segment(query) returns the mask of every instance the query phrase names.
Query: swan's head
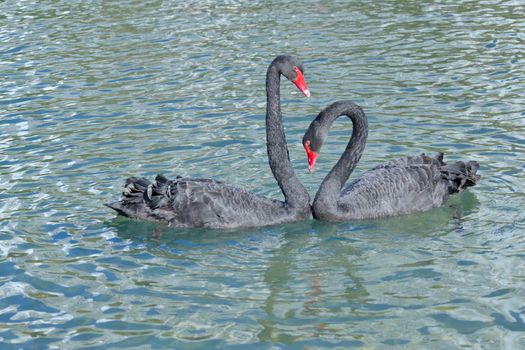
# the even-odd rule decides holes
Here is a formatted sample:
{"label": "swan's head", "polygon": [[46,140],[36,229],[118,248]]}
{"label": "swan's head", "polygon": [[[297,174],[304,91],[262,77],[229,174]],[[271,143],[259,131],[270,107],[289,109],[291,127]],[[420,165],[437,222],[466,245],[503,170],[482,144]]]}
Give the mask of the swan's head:
{"label": "swan's head", "polygon": [[296,86],[305,96],[309,97],[310,93],[305,80],[304,75],[304,67],[302,63],[292,56],[278,56],[274,61],[279,67],[280,73],[296,85]]}
{"label": "swan's head", "polygon": [[303,145],[308,157],[309,170],[312,172],[314,168],[316,160],[327,137],[331,126],[336,119],[342,116],[347,116],[352,120],[353,126],[351,141],[347,147],[353,149],[360,155],[364,148],[367,136],[368,125],[366,116],[361,107],[350,101],[346,100],[335,102],[323,109],[315,119],[311,123],[303,137]]}
{"label": "swan's head", "polygon": [[315,164],[325,140],[327,136],[327,129],[321,125],[316,118],[310,125],[303,137],[303,141],[302,142],[308,158],[308,164],[310,173],[313,172]]}

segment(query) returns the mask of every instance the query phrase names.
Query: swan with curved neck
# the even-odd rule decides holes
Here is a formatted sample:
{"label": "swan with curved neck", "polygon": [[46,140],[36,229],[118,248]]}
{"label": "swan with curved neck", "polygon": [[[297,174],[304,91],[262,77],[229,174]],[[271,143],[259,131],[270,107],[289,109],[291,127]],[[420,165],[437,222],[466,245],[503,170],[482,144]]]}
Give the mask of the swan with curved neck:
{"label": "swan with curved neck", "polygon": [[268,68],[266,78],[267,103],[266,116],[266,132],[268,160],[272,172],[284,196],[284,201],[270,199],[224,183],[209,179],[195,179],[178,177],[171,181],[160,174],[153,183],[143,178],[127,178],[122,200],[106,205],[127,217],[160,222],[176,227],[192,227],[227,228],[264,226],[307,219],[311,214],[308,193],[295,174],[289,157],[282,120],[280,100],[280,76],[282,75],[294,83],[304,95],[310,96],[304,77],[304,69],[302,64],[292,56],[277,56]]}
{"label": "swan with curved neck", "polygon": [[361,177],[355,180],[343,189],[343,187],[358,163],[364,150],[368,132],[368,123],[366,115],[359,106],[350,101],[339,101],[328,106],[312,121],[303,138],[303,144],[308,157],[309,170],[313,171],[315,163],[333,122],[341,116],[349,116],[353,125],[352,135],[346,148],[339,160],[322,182],[317,192],[312,205],[313,216],[317,219],[325,221],[335,221],[387,217],[424,211],[444,204],[450,195],[457,193],[470,186],[474,186],[480,177],[476,172],[479,166],[475,161],[459,162],[447,166],[443,161],[443,153],[433,157],[422,155],[397,159],[375,167],[363,173]]}

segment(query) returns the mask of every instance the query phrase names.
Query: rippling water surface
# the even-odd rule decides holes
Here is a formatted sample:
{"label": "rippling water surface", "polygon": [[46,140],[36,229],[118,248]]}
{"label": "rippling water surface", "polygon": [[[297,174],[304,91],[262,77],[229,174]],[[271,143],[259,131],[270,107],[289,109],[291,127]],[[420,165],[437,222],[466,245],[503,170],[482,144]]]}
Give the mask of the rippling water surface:
{"label": "rippling water surface", "polygon": [[[8,1],[0,3],[0,348],[27,349],[189,348],[356,349],[514,349],[525,348],[525,79],[523,1],[475,1],[371,2],[367,1],[207,2]],[[265,104],[264,73],[275,54],[294,54],[304,62],[312,98],[302,98],[289,83],[282,86],[283,108],[290,152],[300,178],[313,196],[320,181],[339,156],[350,135],[350,124],[337,122],[314,175],[308,174],[300,140],[311,119],[330,102],[350,98],[362,106],[370,119],[370,138],[358,172],[375,164],[407,154],[444,151],[447,159],[478,159],[482,181],[444,207],[421,214],[381,220],[329,224],[313,221],[256,229],[232,231],[180,230],[119,218],[101,204],[118,198],[126,176],[162,174],[217,178],[278,199],[282,197],[266,163],[264,122]]]}

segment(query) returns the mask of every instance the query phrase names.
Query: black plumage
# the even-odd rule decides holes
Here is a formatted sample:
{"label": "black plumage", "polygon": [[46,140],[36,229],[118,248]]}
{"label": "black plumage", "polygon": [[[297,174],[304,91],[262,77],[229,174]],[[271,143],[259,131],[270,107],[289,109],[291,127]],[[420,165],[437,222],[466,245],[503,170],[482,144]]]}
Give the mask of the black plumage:
{"label": "black plumage", "polygon": [[346,115],[352,120],[353,126],[352,136],[342,156],[323,181],[313,201],[312,210],[315,218],[326,221],[334,221],[386,217],[424,211],[444,204],[450,196],[476,184],[480,177],[476,173],[479,166],[475,161],[457,162],[448,166],[443,160],[443,152],[432,158],[424,154],[396,159],[377,166],[367,171],[344,188],[343,187],[358,163],[364,150],[368,132],[368,123],[366,115],[359,106],[349,101],[339,101],[326,107],[311,124],[303,138],[303,143],[309,154],[317,157],[333,122],[339,117]]}
{"label": "black plumage", "polygon": [[128,217],[160,222],[177,227],[229,228],[262,226],[303,220],[311,216],[309,194],[295,175],[289,156],[282,121],[280,102],[280,76],[283,75],[294,83],[305,95],[309,95],[303,76],[304,69],[301,63],[291,56],[278,56],[269,66],[266,78],[267,102],[266,123],[268,159],[270,167],[285,197],[284,201],[274,200],[219,181],[208,179],[197,179],[185,178],[178,176],[172,181],[159,174],[153,183],[146,179],[133,177],[127,179],[122,199],[107,206]]}

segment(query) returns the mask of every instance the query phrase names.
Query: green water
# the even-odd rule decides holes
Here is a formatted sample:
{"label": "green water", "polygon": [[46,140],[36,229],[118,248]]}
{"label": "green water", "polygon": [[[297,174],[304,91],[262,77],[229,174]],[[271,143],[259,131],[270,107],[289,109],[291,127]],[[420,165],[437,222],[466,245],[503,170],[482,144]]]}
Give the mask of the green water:
{"label": "green water", "polygon": [[[516,349],[525,348],[525,162],[524,3],[516,1],[369,2],[365,1],[205,2],[8,1],[0,3],[0,341],[1,349],[215,349]],[[330,224],[313,221],[241,231],[180,230],[119,218],[102,204],[118,198],[125,178],[132,175],[152,177],[158,173],[219,179],[277,199],[282,197],[267,165],[264,128],[266,67],[276,54],[293,54],[303,61],[312,98],[305,99],[289,84],[282,84],[282,102],[291,160],[311,195],[342,152],[351,132],[348,122],[336,122],[314,173],[308,175],[306,159],[300,140],[311,119],[330,102],[348,98],[361,105],[369,117],[370,131],[367,147],[356,174],[380,162],[405,155],[443,151],[447,160],[478,160],[482,177],[480,184],[452,200],[449,205],[425,213],[391,219]]]}

